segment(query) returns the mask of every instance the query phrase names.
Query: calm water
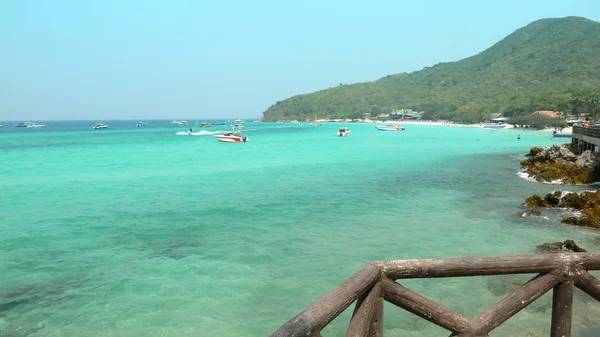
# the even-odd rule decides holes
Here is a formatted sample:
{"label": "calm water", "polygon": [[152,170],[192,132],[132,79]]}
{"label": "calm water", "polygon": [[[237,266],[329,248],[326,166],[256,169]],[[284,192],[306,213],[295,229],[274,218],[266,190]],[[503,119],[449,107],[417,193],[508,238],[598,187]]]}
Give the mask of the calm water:
{"label": "calm water", "polygon": [[[96,122],[46,122],[49,128],[35,130],[16,128],[6,121],[0,135],[0,336],[265,336],[372,260],[534,253],[537,244],[571,238],[590,251],[597,251],[599,235],[593,231],[561,225],[555,213],[536,219],[520,219],[524,199],[530,194],[551,192],[556,186],[528,182],[516,176],[519,162],[532,145],[551,145],[548,133],[521,133],[522,140],[516,140],[517,131],[488,131],[479,129],[408,125],[406,132],[379,132],[371,125],[351,125],[353,135],[345,138],[334,137],[339,125],[245,124],[249,143],[227,144],[217,142],[211,135],[177,135],[188,128],[170,126],[167,121],[149,121],[147,128],[135,128],[135,121],[107,122],[109,130],[90,130]],[[403,284],[472,318],[503,297],[522,277],[438,280],[411,280]],[[546,295],[530,308],[514,317],[498,330],[497,336],[536,336],[550,332],[550,298]],[[388,304],[385,317],[386,336],[446,336],[447,332]],[[600,306],[577,293],[574,323],[574,336],[598,336]],[[343,336],[349,316],[347,311],[323,332],[328,336]]]}

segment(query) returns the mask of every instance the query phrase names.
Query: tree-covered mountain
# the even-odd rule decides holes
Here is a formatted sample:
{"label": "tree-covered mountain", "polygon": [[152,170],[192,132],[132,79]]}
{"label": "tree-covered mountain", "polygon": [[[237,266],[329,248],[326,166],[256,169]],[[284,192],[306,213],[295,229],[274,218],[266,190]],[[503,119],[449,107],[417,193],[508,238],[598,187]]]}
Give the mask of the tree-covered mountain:
{"label": "tree-covered mountain", "polygon": [[403,108],[425,110],[430,118],[475,118],[495,112],[500,112],[507,116],[518,115],[538,108],[555,109],[573,94],[600,90],[600,23],[580,17],[563,18],[538,20],[516,31],[486,50],[476,55],[456,62],[442,63],[415,72],[390,75],[373,82],[344,85],[304,95],[298,95],[278,102],[264,111],[264,119],[268,121],[297,119],[306,120],[321,118],[360,118],[365,113],[377,114],[381,111]]}

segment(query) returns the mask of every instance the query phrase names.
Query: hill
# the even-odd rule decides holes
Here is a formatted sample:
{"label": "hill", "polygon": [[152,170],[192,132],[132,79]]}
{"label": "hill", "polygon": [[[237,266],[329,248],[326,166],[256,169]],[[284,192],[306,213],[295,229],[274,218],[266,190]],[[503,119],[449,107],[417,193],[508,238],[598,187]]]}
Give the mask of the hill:
{"label": "hill", "polygon": [[374,114],[399,108],[409,108],[423,110],[432,118],[474,117],[499,112],[507,116],[518,115],[536,106],[551,108],[560,100],[560,94],[600,90],[600,23],[580,17],[540,19],[516,31],[486,50],[476,55],[456,62],[442,63],[415,72],[390,75],[373,82],[344,85],[304,95],[298,95],[278,102],[263,113],[266,121],[285,120],[309,120],[319,118],[359,118],[365,113]]}

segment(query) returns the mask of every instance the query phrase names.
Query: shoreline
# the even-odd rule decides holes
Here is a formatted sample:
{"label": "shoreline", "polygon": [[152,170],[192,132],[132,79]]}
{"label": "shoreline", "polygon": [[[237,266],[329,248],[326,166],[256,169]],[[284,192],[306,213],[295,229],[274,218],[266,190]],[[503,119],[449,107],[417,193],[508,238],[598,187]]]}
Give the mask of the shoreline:
{"label": "shoreline", "polygon": [[[340,123],[363,124],[382,124],[405,125],[419,125],[440,126],[455,127],[478,128],[498,131],[503,130],[515,130],[525,132],[545,132],[572,133],[572,127],[566,127],[559,130],[552,128],[548,128],[537,130],[533,129],[517,128],[513,125],[508,124],[503,128],[492,129],[490,128],[484,128],[484,125],[490,125],[485,123],[466,124],[449,121],[420,121],[416,120],[396,121],[373,120],[367,119],[362,120],[337,119],[333,120],[325,119],[319,119],[314,122],[317,123]],[[296,122],[298,121],[284,121],[284,123]]]}

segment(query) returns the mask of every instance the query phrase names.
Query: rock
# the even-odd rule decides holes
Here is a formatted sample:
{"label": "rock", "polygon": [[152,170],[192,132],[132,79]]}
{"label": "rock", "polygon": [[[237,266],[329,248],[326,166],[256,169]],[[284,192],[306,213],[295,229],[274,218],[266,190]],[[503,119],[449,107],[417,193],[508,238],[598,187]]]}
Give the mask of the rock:
{"label": "rock", "polygon": [[544,243],[540,245],[536,246],[536,251],[539,253],[549,253],[572,252],[586,252],[586,250],[578,246],[573,240],[568,239],[563,242]]}
{"label": "rock", "polygon": [[576,252],[587,252],[586,250],[580,247],[572,240],[569,239],[564,241],[564,247],[568,250]]}
{"label": "rock", "polygon": [[541,212],[539,210],[533,209],[528,209],[521,215],[522,217],[537,216],[541,215]]}
{"label": "rock", "polygon": [[547,194],[544,198],[547,203],[550,207],[557,207],[561,201],[561,198],[562,194],[560,191],[556,191],[553,193]]}
{"label": "rock", "polygon": [[[562,220],[563,223],[578,226],[600,228],[600,190],[595,192],[569,193],[563,196],[561,192],[557,191],[549,194],[544,197],[537,195],[533,195],[527,198],[525,204],[529,207],[539,207],[552,208],[556,207],[567,208],[581,211],[581,216],[578,217],[574,216],[568,217]],[[522,215],[530,214],[526,212]]]}
{"label": "rock", "polygon": [[555,144],[550,147],[535,147],[531,149],[526,160],[521,161],[522,170],[532,177],[541,182],[545,182],[560,181],[567,184],[588,184],[600,179],[600,161],[597,156],[589,151],[585,151],[581,155],[577,156],[566,146],[562,146]]}
{"label": "rock", "polygon": [[533,195],[529,197],[526,200],[525,204],[529,207],[550,207],[550,206],[546,200],[542,197],[538,195]]}
{"label": "rock", "polygon": [[536,246],[536,251],[539,253],[554,253],[563,251],[563,243],[561,242],[554,242],[550,243],[544,243],[540,245]]}

